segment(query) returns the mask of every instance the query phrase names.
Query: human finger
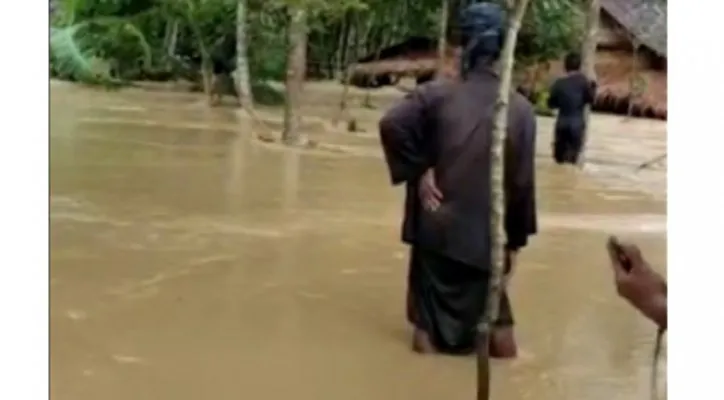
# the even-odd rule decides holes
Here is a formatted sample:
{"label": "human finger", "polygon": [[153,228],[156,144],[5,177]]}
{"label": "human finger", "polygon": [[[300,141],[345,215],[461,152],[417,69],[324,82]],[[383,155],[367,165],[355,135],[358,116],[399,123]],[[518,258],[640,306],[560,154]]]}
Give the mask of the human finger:
{"label": "human finger", "polygon": [[443,196],[442,192],[438,187],[434,181],[430,182],[430,190],[432,195],[438,200],[442,200]]}
{"label": "human finger", "polygon": [[418,194],[421,200],[425,203],[429,202],[432,199],[434,199],[434,196],[431,191],[427,185],[422,185],[419,189]]}
{"label": "human finger", "polygon": [[647,265],[638,246],[628,243],[621,243],[621,252],[629,261],[631,263],[632,269],[643,267]]}
{"label": "human finger", "polygon": [[433,198],[431,198],[430,201],[431,210],[433,211],[437,211],[439,208],[441,204],[437,199]]}
{"label": "human finger", "polygon": [[610,243],[606,247],[608,252],[611,263],[611,268],[612,268],[617,279],[622,275],[627,273],[623,265],[623,261],[621,258],[621,253],[617,246],[614,246],[612,242],[608,242]]}
{"label": "human finger", "polygon": [[435,211],[439,208],[440,204],[434,197],[427,197],[424,201],[425,208],[429,211]]}

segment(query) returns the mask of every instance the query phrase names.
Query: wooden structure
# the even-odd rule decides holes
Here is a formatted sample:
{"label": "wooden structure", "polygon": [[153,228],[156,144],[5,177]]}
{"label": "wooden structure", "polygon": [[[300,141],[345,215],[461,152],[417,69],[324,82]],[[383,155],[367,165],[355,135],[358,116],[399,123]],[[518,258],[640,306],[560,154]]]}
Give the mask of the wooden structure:
{"label": "wooden structure", "polygon": [[[437,71],[437,40],[424,37],[410,37],[405,41],[381,50],[378,54],[371,54],[357,60],[353,67],[353,72],[350,84],[360,87],[379,87],[398,83],[398,78],[411,76],[417,78],[418,84],[433,79]],[[453,69],[455,49],[450,48],[446,62]]]}
{"label": "wooden structure", "polygon": [[[667,119],[667,96],[666,3],[655,0],[601,0],[602,8],[597,51],[596,70],[599,89],[593,110],[627,115],[630,102],[632,115],[651,118]],[[375,87],[394,84],[403,76],[411,76],[422,82],[432,79],[437,71],[437,40],[417,37],[385,49],[378,54],[360,58],[353,67],[352,84],[363,87]],[[516,84],[521,91],[533,97],[541,89],[546,87],[557,77],[564,73],[561,60],[556,60],[543,64],[530,66],[516,73]],[[457,57],[458,49],[450,47],[442,75],[456,77],[458,72]]]}

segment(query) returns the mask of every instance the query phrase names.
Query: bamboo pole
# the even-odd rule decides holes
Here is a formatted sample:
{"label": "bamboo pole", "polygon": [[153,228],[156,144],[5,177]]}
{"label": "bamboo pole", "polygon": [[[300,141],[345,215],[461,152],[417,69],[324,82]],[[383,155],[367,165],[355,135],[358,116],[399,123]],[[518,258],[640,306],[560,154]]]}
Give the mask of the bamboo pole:
{"label": "bamboo pole", "polygon": [[441,5],[440,25],[439,29],[438,46],[437,73],[438,77],[442,75],[444,69],[446,56],[447,42],[448,18],[449,7],[448,0],[442,0]]}
{"label": "bamboo pole", "polygon": [[[595,81],[596,77],[595,65],[596,63],[597,38],[600,21],[600,0],[589,0],[589,6],[586,18],[586,32],[582,46],[581,54],[582,56],[582,65],[584,73],[589,80]],[[584,119],[585,123],[585,128],[583,132],[581,152],[579,158],[579,166],[583,166],[585,163],[590,127],[591,106],[586,106]]]}
{"label": "bamboo pole", "polygon": [[490,396],[490,371],[489,348],[490,338],[494,322],[498,317],[500,301],[503,289],[503,277],[505,265],[505,234],[503,214],[504,210],[504,151],[507,129],[508,107],[514,63],[514,56],[518,33],[524,16],[530,0],[509,1],[508,27],[500,59],[500,82],[495,109],[491,150],[491,198],[492,268],[484,314],[481,317],[477,326],[477,358],[478,382],[477,400],[488,400]]}

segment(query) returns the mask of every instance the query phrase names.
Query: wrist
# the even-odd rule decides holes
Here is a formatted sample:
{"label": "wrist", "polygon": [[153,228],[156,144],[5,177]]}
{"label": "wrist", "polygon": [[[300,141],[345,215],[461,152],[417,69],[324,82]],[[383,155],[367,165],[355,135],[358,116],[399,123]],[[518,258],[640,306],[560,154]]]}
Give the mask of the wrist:
{"label": "wrist", "polygon": [[665,330],[667,329],[667,297],[665,293],[660,293],[653,296],[641,306],[641,310],[646,316],[658,325],[660,329]]}

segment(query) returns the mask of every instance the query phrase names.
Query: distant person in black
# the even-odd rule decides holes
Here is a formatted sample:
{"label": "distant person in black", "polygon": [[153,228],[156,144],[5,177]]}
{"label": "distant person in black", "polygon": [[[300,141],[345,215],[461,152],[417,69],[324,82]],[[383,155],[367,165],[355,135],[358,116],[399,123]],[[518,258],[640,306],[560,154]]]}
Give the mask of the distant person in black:
{"label": "distant person in black", "polygon": [[556,80],[551,87],[548,102],[549,108],[558,110],[553,147],[554,159],[559,164],[569,163],[576,164],[582,149],[585,126],[584,110],[586,105],[592,103],[595,97],[596,83],[591,81],[580,71],[581,65],[581,56],[576,53],[569,53],[565,58],[564,63],[566,75]]}
{"label": "distant person in black", "polygon": [[225,95],[233,96],[238,103],[240,100],[233,75],[236,69],[236,35],[226,35],[221,37],[212,45],[213,49],[210,55],[212,65],[213,75],[211,98],[212,105],[220,105]]}

